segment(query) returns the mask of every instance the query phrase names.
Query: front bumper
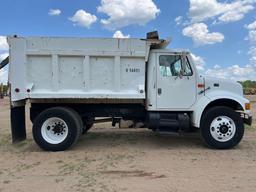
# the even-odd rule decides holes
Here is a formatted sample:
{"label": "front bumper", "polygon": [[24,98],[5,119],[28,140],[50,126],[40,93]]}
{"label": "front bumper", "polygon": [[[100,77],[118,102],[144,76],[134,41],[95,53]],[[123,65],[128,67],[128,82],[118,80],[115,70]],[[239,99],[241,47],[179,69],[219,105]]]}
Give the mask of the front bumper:
{"label": "front bumper", "polygon": [[250,126],[252,125],[252,115],[247,113],[241,113],[241,118],[243,119],[244,123]]}

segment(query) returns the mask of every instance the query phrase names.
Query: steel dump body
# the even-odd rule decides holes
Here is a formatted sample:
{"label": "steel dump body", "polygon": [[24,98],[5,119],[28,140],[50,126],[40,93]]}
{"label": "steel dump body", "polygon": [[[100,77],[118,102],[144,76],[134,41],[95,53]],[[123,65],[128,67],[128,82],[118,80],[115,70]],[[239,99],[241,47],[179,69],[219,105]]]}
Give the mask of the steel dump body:
{"label": "steel dump body", "polygon": [[64,99],[66,98],[79,99],[145,99],[145,67],[149,53],[151,44],[144,40],[136,39],[113,39],[79,38],[59,38],[37,37],[28,38],[16,37],[9,37],[8,42],[10,46],[10,63],[9,82],[11,85],[11,101],[17,101],[27,99],[38,99],[57,98]]}

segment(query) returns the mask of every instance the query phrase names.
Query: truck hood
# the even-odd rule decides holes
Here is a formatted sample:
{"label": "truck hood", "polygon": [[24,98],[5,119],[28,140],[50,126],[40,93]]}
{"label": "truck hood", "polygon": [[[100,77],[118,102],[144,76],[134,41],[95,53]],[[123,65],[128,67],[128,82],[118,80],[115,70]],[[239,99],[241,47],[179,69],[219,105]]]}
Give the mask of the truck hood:
{"label": "truck hood", "polygon": [[[224,91],[230,92],[236,94],[240,96],[243,96],[243,90],[242,85],[237,82],[229,80],[217,78],[211,77],[206,77],[208,76],[204,77],[205,81],[205,86],[206,90],[207,88],[211,90],[215,90]],[[207,95],[207,92],[206,93]]]}

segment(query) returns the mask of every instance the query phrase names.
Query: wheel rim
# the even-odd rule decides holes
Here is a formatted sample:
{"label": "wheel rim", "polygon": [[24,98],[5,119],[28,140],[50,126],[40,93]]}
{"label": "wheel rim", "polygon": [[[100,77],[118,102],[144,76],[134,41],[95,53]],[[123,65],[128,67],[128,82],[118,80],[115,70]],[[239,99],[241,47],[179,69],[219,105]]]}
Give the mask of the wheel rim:
{"label": "wheel rim", "polygon": [[236,126],[233,120],[230,118],[226,116],[218,116],[220,117],[216,117],[212,122],[210,128],[210,132],[213,138],[218,141],[221,142],[226,142],[232,139],[235,134],[236,130]]}
{"label": "wheel rim", "polygon": [[68,134],[68,127],[64,120],[61,119],[56,117],[52,117],[52,118],[47,119],[43,124],[41,128],[41,133],[44,140],[51,144],[58,144],[64,141],[66,138]]}

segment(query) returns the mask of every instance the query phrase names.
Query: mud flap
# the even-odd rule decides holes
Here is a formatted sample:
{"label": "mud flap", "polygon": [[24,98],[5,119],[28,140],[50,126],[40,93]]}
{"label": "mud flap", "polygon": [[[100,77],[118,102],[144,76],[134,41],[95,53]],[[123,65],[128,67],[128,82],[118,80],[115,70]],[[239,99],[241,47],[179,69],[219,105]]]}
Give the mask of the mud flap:
{"label": "mud flap", "polygon": [[26,139],[26,135],[25,120],[25,106],[21,106],[17,107],[12,107],[11,110],[11,115],[10,113],[11,119],[11,126],[12,142],[14,143],[18,143],[16,142],[22,141]]}

